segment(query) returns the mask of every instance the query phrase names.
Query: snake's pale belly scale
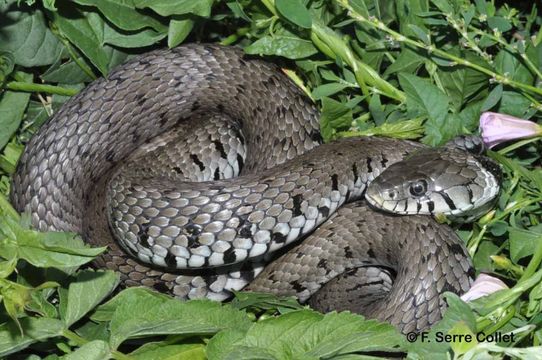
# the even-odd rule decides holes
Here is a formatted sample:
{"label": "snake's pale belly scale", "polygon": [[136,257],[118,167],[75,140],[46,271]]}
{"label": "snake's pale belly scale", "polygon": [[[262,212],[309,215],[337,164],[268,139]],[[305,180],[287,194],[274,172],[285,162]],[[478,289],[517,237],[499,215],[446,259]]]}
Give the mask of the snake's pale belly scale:
{"label": "snake's pale belly scale", "polygon": [[[32,223],[37,229],[80,232],[93,245],[108,245],[111,249],[96,261],[100,265],[120,271],[127,286],[141,284],[185,298],[206,297],[221,300],[250,283],[250,289],[297,296],[304,302],[316,293],[312,301],[317,308],[328,310],[331,300],[339,309],[359,306],[351,294],[370,294],[371,285],[387,285],[395,275],[399,284],[373,298],[387,300],[368,308],[369,315],[392,321],[403,329],[421,330],[437,321],[445,305],[439,295],[444,291],[463,292],[469,287],[473,270],[466,251],[454,232],[426,217],[397,218],[375,213],[360,203],[342,205],[360,199],[368,183],[387,167],[421,146],[417,143],[380,138],[346,139],[321,146],[317,108],[273,65],[244,57],[239,49],[208,45],[188,45],[176,49],[155,51],[132,60],[113,71],[108,78],[97,80],[65,104],[28,144],[13,180],[12,202],[19,211],[30,211]],[[309,234],[304,240],[267,266],[272,253]],[[397,274],[375,268],[379,266],[395,270]],[[359,277],[377,280],[355,283]],[[337,289],[347,289],[340,296]]]}

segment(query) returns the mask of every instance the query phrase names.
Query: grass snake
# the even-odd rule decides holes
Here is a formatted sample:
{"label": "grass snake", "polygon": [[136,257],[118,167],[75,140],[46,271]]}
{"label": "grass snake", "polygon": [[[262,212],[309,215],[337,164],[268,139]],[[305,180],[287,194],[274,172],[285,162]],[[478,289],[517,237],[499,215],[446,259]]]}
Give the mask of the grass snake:
{"label": "grass snake", "polygon": [[[17,210],[30,212],[33,227],[44,230],[79,232],[89,244],[110,246],[108,252],[97,259],[97,265],[120,271],[125,285],[143,285],[184,298],[208,298],[222,301],[241,288],[295,296],[321,310],[348,309],[391,322],[404,331],[423,330],[440,319],[445,304],[441,296],[444,291],[463,292],[469,288],[474,270],[462,242],[448,226],[438,224],[428,215],[436,213],[459,215],[491,205],[499,188],[494,164],[477,154],[462,149],[480,145],[468,137],[443,148],[429,149],[415,142],[373,137],[341,139],[324,145],[319,131],[319,113],[313,103],[273,64],[245,56],[239,48],[192,44],[169,50],[158,50],[133,58],[67,101],[28,143],[13,178],[11,199]],[[419,215],[403,217],[373,211],[363,199],[364,195],[373,206],[389,211]]]}

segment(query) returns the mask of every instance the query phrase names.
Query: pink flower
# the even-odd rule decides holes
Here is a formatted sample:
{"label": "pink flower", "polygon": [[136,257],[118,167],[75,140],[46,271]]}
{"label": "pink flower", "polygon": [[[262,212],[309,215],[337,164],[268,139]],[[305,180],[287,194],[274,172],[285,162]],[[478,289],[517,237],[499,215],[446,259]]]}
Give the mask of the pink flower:
{"label": "pink flower", "polygon": [[480,128],[484,143],[489,148],[504,142],[515,139],[531,137],[542,135],[542,127],[536,123],[527,120],[523,120],[509,115],[490,112],[485,112],[481,115],[480,122]]}
{"label": "pink flower", "polygon": [[466,302],[468,302],[476,299],[490,294],[503,289],[508,289],[508,287],[499,279],[483,273],[477,277],[472,286],[466,293],[461,296],[461,299]]}

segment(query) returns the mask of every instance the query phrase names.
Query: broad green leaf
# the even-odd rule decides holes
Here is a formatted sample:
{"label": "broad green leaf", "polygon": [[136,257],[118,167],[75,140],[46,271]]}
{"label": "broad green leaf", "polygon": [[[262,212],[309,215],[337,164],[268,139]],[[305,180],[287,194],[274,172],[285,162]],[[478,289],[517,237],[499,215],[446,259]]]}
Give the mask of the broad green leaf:
{"label": "broad green leaf", "polygon": [[[4,148],[21,123],[24,113],[30,98],[30,93],[7,91],[0,93],[0,130],[0,149]],[[31,82],[32,76],[29,74],[20,73],[26,82]]]}
{"label": "broad green leaf", "polygon": [[493,88],[486,99],[482,105],[481,110],[482,111],[487,111],[494,107],[501,100],[503,91],[503,87],[502,84],[499,84]]}
{"label": "broad green leaf", "polygon": [[327,97],[335,94],[345,89],[346,88],[352,87],[352,85],[345,83],[327,83],[329,84],[324,84],[317,87],[312,91],[312,95],[315,100],[319,100],[323,98],[323,97]]}
{"label": "broad green leaf", "polygon": [[25,260],[37,267],[52,267],[63,268],[77,266],[87,263],[99,254],[103,252],[106,248],[91,248],[85,245],[83,241],[78,237],[70,233],[54,232],[40,232],[32,230],[24,229],[13,219],[5,217],[0,217],[0,236],[7,239],[2,246],[2,251],[0,255],[4,257],[16,256]]}
{"label": "broad green leaf", "polygon": [[167,0],[132,0],[137,8],[149,8],[153,10],[157,13],[163,16],[180,15],[191,13],[203,17],[209,17],[212,5],[213,5],[213,0],[200,0],[196,1],[192,0],[179,0],[175,1]]}
{"label": "broad green leaf", "polygon": [[10,52],[4,51],[0,51],[0,86],[3,86],[4,82],[5,82],[7,77],[12,73],[14,69],[15,61],[13,54]]}
{"label": "broad green leaf", "polygon": [[109,62],[108,56],[103,47],[104,39],[104,22],[98,14],[90,12],[86,13],[79,11],[74,7],[63,6],[63,12],[53,13],[53,21],[62,35],[68,39],[73,45],[80,49],[83,54],[95,65],[102,74],[106,75],[109,70],[108,64]]}
{"label": "broad green leaf", "polygon": [[496,29],[502,33],[503,33],[512,29],[512,25],[509,20],[503,17],[498,16],[488,17],[487,22],[489,27],[494,30]]}
{"label": "broad green leaf", "polygon": [[350,128],[353,120],[352,109],[344,104],[325,96],[322,100],[322,110],[320,122],[321,134],[325,141],[329,141],[336,131],[345,131]]}
{"label": "broad green leaf", "polygon": [[115,312],[120,305],[126,302],[135,301],[139,301],[149,303],[155,303],[160,304],[167,301],[170,297],[164,294],[142,287],[133,287],[122,291],[106,303],[98,307],[91,317],[92,320],[99,321],[111,321]]}
{"label": "broad green leaf", "polygon": [[79,348],[75,351],[64,356],[60,359],[67,360],[78,360],[82,359],[89,360],[99,360],[108,359],[110,356],[110,350],[108,345],[105,341],[99,340],[94,340],[85,344]]}
{"label": "broad green leaf", "polygon": [[424,59],[418,54],[412,50],[405,48],[400,53],[392,64],[386,68],[383,74],[384,77],[391,74],[398,72],[415,73],[416,69],[417,69],[424,63]]}
{"label": "broad green leaf", "polygon": [[[70,60],[66,62],[59,62],[54,64],[48,69],[40,76],[44,81],[67,84],[79,84],[85,82],[90,82],[92,79],[84,72],[81,69],[75,62]],[[79,61],[85,61],[81,58],[78,58]]]}
{"label": "broad green leaf", "polygon": [[22,5],[18,6],[17,1],[11,0],[6,3],[0,1],[0,12],[3,24],[0,30],[0,51],[9,51],[13,54],[15,63],[26,67],[41,66],[50,64],[55,60],[62,49],[62,46],[58,40],[52,33],[47,26],[43,13],[38,8],[28,12],[28,8]]}
{"label": "broad green leaf", "polygon": [[64,328],[63,324],[60,320],[47,318],[32,318],[28,317],[20,319],[20,321],[24,335],[21,335],[16,325],[12,322],[6,322],[0,325],[0,356],[6,356],[21,350],[36,342],[60,335]]}
{"label": "broad green leaf", "polygon": [[246,53],[250,54],[269,55],[273,55],[282,56],[291,59],[297,59],[307,57],[317,53],[317,50],[311,42],[297,37],[294,35],[275,35],[273,36],[265,36],[251,44],[244,49]]}
{"label": "broad green leaf", "polygon": [[[458,124],[454,123],[448,116],[448,111],[449,99],[442,91],[428,80],[411,74],[399,73],[399,81],[407,97],[407,106],[410,112],[427,117],[426,128],[426,135],[423,140],[426,143],[433,146],[440,144],[452,136],[456,135]],[[447,134],[443,132],[453,126]]]}
{"label": "broad green leaf", "polygon": [[542,242],[542,225],[531,227],[529,230],[511,227],[508,228],[510,245],[510,253],[511,259],[515,264],[524,257],[532,255],[535,251],[539,243]]}
{"label": "broad green leaf", "polygon": [[234,293],[235,297],[231,303],[234,308],[243,309],[281,310],[292,309],[302,309],[304,306],[299,303],[295,297],[279,297],[273,294],[267,293],[251,292],[243,291]]}
{"label": "broad green leaf", "polygon": [[112,23],[121,29],[129,31],[145,29],[146,28],[150,28],[159,33],[166,33],[167,28],[164,24],[152,17],[144,14],[135,8],[134,1],[128,0],[75,0],[76,3],[83,5],[94,6],[99,9],[102,14]]}
{"label": "broad green leaf", "polygon": [[119,274],[109,270],[105,271],[101,271],[83,270],[78,273],[74,282],[70,283],[68,290],[67,303],[65,306],[65,312],[62,317],[67,328],[77,321],[96,306],[117,287],[119,280]]}
{"label": "broad green leaf", "polygon": [[113,45],[124,48],[136,48],[148,46],[156,43],[167,36],[167,32],[160,33],[150,29],[143,30],[138,32],[127,32],[118,30],[104,23],[104,29],[102,45],[107,44]]}
{"label": "broad green leaf", "polygon": [[530,108],[532,102],[520,93],[512,91],[503,91],[502,97],[497,112],[507,114],[521,118],[524,118],[525,115]]}
{"label": "broad green leaf", "polygon": [[308,10],[304,5],[301,0],[275,0],[275,5],[279,13],[287,19],[293,23],[301,27],[306,29],[310,29],[312,25],[311,15]]}
{"label": "broad green leaf", "polygon": [[[365,320],[360,316],[348,312],[334,313],[323,315],[310,310],[298,310],[273,318],[257,322],[244,334],[234,328],[229,336],[227,330],[209,341],[208,356],[219,359],[232,359],[241,354],[262,354],[263,359],[328,359],[363,352],[400,352],[403,344],[403,337],[390,325],[377,322],[373,320]],[[253,358],[249,356],[244,358]]]}
{"label": "broad green leaf", "polygon": [[207,359],[204,344],[185,344],[171,345],[165,344],[147,343],[128,355],[132,358],[140,360],[203,360]]}
{"label": "broad green leaf", "polygon": [[[467,68],[455,68],[448,70],[439,71],[439,75],[446,93],[450,98],[456,113],[461,110],[465,104],[469,104],[473,97],[477,95],[482,89],[487,87],[489,82],[486,75],[477,71]],[[474,60],[467,57],[469,60],[474,62]]]}
{"label": "broad green leaf", "polygon": [[168,33],[168,47],[171,48],[175,47],[183,42],[192,30],[195,21],[188,17],[184,19],[172,19],[169,24]]}
{"label": "broad green leaf", "polygon": [[[198,335],[203,334],[211,335],[226,328],[247,328],[251,322],[243,311],[235,310],[230,306],[207,300],[198,300],[182,302],[176,299],[151,296],[137,291],[133,291],[123,296],[123,301],[118,303],[112,316],[110,325],[111,335],[110,343],[113,348],[117,348],[126,339],[137,337],[170,334]],[[123,292],[132,290],[128,289]]]}

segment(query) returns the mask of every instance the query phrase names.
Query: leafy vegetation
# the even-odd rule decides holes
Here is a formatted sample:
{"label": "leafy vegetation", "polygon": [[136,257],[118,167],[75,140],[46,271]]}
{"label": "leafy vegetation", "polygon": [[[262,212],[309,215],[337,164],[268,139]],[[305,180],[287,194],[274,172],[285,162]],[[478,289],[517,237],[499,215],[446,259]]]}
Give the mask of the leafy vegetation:
{"label": "leafy vegetation", "polygon": [[110,296],[119,284],[117,275],[109,271],[77,270],[105,249],[89,249],[75,234],[41,233],[29,229],[28,217],[18,215],[7,202],[10,178],[25,143],[52,113],[87,84],[130,57],[157,47],[174,47],[193,40],[242,46],[248,54],[265,55],[282,65],[288,75],[317,103],[322,112],[321,127],[325,140],[354,135],[381,135],[420,140],[428,145],[438,145],[458,134],[476,132],[480,113],[489,110],[533,120],[541,119],[542,17],[530,2],[501,2],[482,0],[273,0],[94,0],[0,0],[0,257],[0,292],[3,308],[0,312],[0,356],[57,359],[204,359],[365,358],[406,354],[411,358],[478,358],[482,356],[536,358],[542,350],[542,240],[541,207],[542,195],[541,144],[535,139],[521,141],[492,153],[505,170],[504,186],[497,208],[476,223],[456,229],[472,254],[477,271],[496,272],[512,287],[467,305],[453,295],[448,296],[449,309],[444,320],[431,331],[447,334],[514,333],[514,341],[493,343],[457,341],[409,343],[390,326],[347,313],[321,315],[288,299],[277,299],[268,295],[240,293],[229,305],[203,301],[181,302],[145,289],[131,288]]}

